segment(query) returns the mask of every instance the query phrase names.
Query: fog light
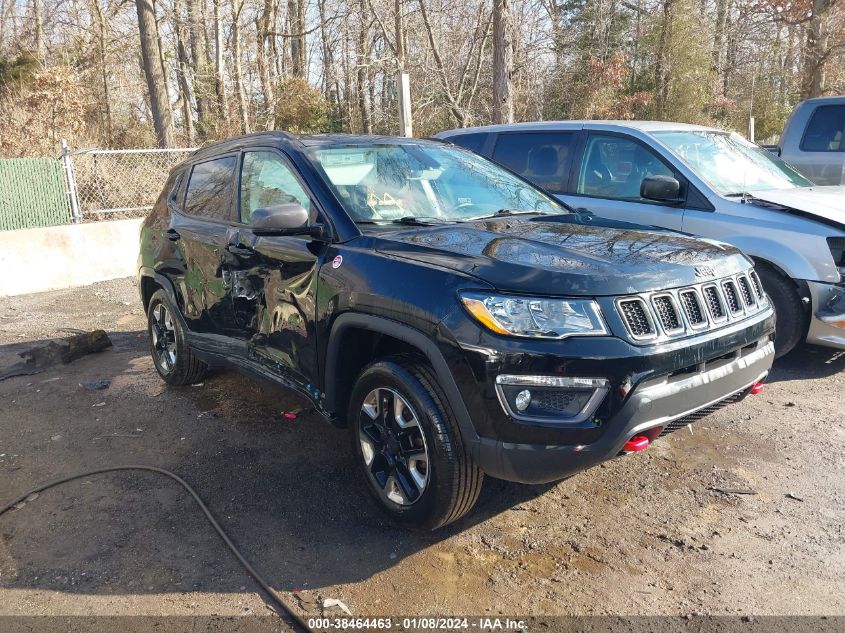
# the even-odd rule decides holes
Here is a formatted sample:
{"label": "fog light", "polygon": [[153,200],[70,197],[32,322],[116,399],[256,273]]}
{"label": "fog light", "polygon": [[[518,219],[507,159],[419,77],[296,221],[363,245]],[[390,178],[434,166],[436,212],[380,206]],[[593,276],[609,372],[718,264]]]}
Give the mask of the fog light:
{"label": "fog light", "polygon": [[591,418],[610,389],[609,381],[602,378],[590,378],[551,376],[534,376],[501,374],[496,377],[496,394],[507,415],[519,421],[542,425],[556,426],[562,424],[578,424]]}
{"label": "fog light", "polygon": [[528,390],[523,390],[518,392],[515,398],[515,405],[517,410],[521,412],[527,409],[531,402],[531,392]]}

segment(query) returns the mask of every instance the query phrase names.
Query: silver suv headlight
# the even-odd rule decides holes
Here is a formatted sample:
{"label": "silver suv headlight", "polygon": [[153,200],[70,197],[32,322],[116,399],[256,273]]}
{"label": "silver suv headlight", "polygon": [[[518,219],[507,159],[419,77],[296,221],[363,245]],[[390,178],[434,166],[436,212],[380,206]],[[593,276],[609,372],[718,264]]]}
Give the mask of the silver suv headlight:
{"label": "silver suv headlight", "polygon": [[470,314],[490,331],[502,335],[537,338],[561,339],[573,336],[592,336],[609,334],[598,306],[594,300],[582,299],[568,299],[502,295],[477,292],[465,292],[460,294],[461,301]]}

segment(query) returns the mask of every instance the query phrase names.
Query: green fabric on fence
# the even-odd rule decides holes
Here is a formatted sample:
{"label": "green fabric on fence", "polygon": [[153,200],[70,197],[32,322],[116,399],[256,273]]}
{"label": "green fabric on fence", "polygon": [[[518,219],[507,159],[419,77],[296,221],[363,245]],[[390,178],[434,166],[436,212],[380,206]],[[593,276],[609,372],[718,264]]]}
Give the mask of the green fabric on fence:
{"label": "green fabric on fence", "polygon": [[50,158],[24,158],[22,159],[0,159],[0,230],[7,230],[68,224],[71,220],[71,213],[67,193],[64,171],[60,161]]}

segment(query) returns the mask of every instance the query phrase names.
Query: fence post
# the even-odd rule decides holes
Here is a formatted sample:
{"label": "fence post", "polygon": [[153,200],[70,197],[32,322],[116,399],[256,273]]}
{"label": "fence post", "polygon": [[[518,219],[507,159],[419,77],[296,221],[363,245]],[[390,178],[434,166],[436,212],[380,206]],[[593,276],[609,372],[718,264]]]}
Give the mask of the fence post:
{"label": "fence post", "polygon": [[79,223],[81,220],[76,188],[76,184],[71,157],[66,139],[61,139],[61,158],[65,169],[71,210],[73,223]]}

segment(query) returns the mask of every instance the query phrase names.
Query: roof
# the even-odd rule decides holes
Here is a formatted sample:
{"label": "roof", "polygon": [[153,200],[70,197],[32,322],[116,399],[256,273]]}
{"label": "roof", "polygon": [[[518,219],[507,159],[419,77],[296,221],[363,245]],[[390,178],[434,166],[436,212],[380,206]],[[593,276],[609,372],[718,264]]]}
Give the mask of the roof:
{"label": "roof", "polygon": [[840,95],[838,96],[826,96],[810,98],[803,101],[798,105],[811,104],[817,105],[832,104],[840,104],[845,103],[845,95]]}
{"label": "roof", "polygon": [[322,146],[366,144],[368,145],[379,144],[394,144],[398,142],[418,144],[423,144],[431,142],[424,139],[388,136],[380,135],[362,135],[350,134],[331,133],[296,137],[305,147]]}
{"label": "roof", "polygon": [[622,131],[632,129],[647,133],[663,131],[722,131],[715,128],[684,123],[657,121],[599,120],[570,120],[562,121],[534,122],[496,125],[448,130],[437,134],[435,138],[443,138],[455,135],[477,132],[491,132],[572,130],[585,128]]}
{"label": "roof", "polygon": [[393,144],[397,142],[412,143],[425,143],[432,142],[424,139],[373,135],[364,135],[333,133],[310,135],[300,135],[282,131],[266,131],[232,137],[210,143],[201,147],[194,152],[194,156],[200,156],[233,150],[246,144],[254,144],[262,142],[273,144],[281,142],[292,144],[297,144],[304,147],[360,144]]}

